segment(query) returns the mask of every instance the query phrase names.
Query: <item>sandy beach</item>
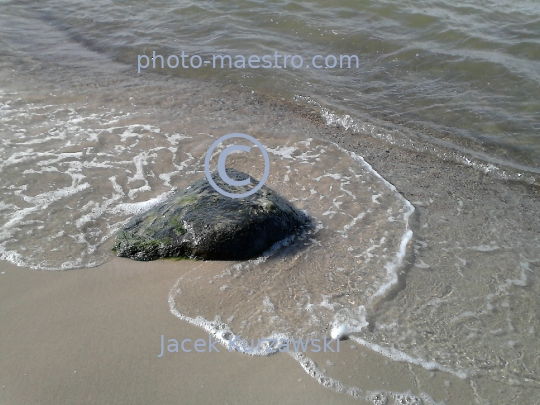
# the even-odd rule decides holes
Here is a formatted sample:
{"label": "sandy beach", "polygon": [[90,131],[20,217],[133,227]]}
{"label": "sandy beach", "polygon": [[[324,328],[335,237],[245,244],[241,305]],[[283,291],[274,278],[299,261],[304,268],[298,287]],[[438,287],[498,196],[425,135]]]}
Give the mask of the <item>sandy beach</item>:
{"label": "sandy beach", "polygon": [[[249,12],[228,2],[168,4],[72,1],[7,3],[0,20],[0,116],[0,405],[221,404],[538,405],[540,362],[537,337],[540,330],[540,188],[538,162],[537,54],[523,54],[537,30],[536,15],[525,7],[507,21],[506,6],[461,9],[449,1],[426,4],[371,2],[369,6],[347,3],[303,6],[293,2],[285,13],[277,3],[259,2]],[[204,177],[203,158],[214,141],[230,133],[248,133],[267,147],[272,165],[267,185],[311,217],[316,227],[253,260],[238,262],[179,260],[135,261],[116,257],[112,250],[116,234],[129,219],[166,200],[173,193]],[[163,52],[262,54],[282,48],[288,53],[358,53],[358,70],[231,69],[137,70],[137,55]],[[218,345],[219,352],[167,352],[161,357],[162,341],[207,340],[225,332],[252,338],[276,336],[321,338],[337,330],[345,331],[338,352],[249,356]],[[226,162],[260,179],[263,164],[257,152],[232,154]],[[513,28],[485,40],[484,23],[475,20],[476,15]],[[452,20],[465,23],[452,36]],[[484,46],[484,52],[471,51],[471,43]]]}
{"label": "sandy beach", "polygon": [[[208,335],[202,330],[177,319],[170,312],[166,297],[177,279],[190,266],[190,262],[165,260],[146,263],[117,258],[97,268],[52,272],[23,269],[2,261],[0,281],[0,334],[0,402],[4,404],[177,404],[193,404],[214,402],[233,404],[321,403],[332,404],[359,403],[349,395],[334,393],[311,378],[289,355],[281,354],[261,358],[228,352],[220,345],[221,353],[174,353],[158,358],[161,335],[172,338],[207,339]],[[516,183],[505,183],[478,173],[473,169],[395,148],[388,152],[387,146],[369,138],[355,139],[335,129],[328,129],[327,137],[353,150],[363,150],[366,156],[403,194],[411,196],[419,210],[414,228],[421,231],[432,216],[450,215],[459,199],[476,198],[499,210],[511,212],[516,201],[498,202],[495,195],[515,193],[522,204],[539,192],[534,187]],[[426,392],[446,405],[472,403],[480,397],[485,398],[494,395],[491,403],[499,403],[496,395],[522,397],[524,403],[533,403],[517,388],[505,387],[502,394],[495,389],[499,384],[482,379],[482,387],[446,373],[429,371],[413,364],[389,362],[385,357],[346,341],[339,354],[311,356],[314,361],[333,372],[331,365],[357,358],[361,366],[340,369],[333,377],[372,390],[408,391],[412,388]],[[429,271],[415,268],[394,299],[399,300],[413,296],[438,294],[437,285],[431,286],[419,279],[429,277]]]}
{"label": "sandy beach", "polygon": [[15,267],[5,263],[1,263],[0,296],[0,322],[2,326],[0,334],[0,404],[199,404],[204,403],[243,404],[322,403],[335,404],[356,403],[355,399],[335,394],[321,386],[285,355],[262,358],[230,353],[221,345],[219,353],[170,353],[158,359],[161,334],[171,338],[207,339],[208,335],[200,329],[178,320],[168,310],[167,295],[179,272],[177,262],[141,263],[116,258],[111,262],[94,269],[59,272],[38,272]]}

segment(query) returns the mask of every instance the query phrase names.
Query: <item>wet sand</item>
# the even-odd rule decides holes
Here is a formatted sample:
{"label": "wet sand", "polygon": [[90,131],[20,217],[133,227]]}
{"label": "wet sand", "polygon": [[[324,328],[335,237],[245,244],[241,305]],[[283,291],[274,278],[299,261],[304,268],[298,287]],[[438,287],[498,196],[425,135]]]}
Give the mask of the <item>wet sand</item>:
{"label": "wet sand", "polygon": [[[0,280],[0,404],[148,404],[194,404],[214,402],[234,404],[313,403],[359,403],[356,399],[325,388],[312,378],[288,355],[282,354],[261,358],[232,353],[220,346],[220,353],[172,353],[158,359],[161,335],[179,340],[209,338],[204,331],[177,319],[170,313],[167,298],[170,289],[190,262],[164,261],[143,263],[117,258],[97,268],[54,272],[27,270],[2,261]],[[507,200],[497,208],[516,212],[516,204],[530,207],[519,215],[534,215],[533,200],[539,191],[531,185],[499,181],[469,168],[422,154],[391,148],[374,139],[348,136],[338,129],[327,128],[327,138],[350,150],[361,152],[377,171],[396,186],[417,207],[415,237],[421,238],[422,224],[434,215],[444,215],[455,209],[455,200],[470,197],[492,206],[503,189]],[[441,372],[432,372],[404,363],[396,363],[350,342],[344,342],[342,352],[336,355],[312,356],[319,366],[328,370],[329,374],[352,385],[397,391],[421,390],[448,404],[474,403],[476,399],[489,397],[493,404],[500,403],[497,398],[514,398],[515,403],[533,403],[532,398],[518,388],[502,387],[498,383],[485,381],[483,387]],[[414,270],[393,299],[421,293],[413,289],[422,281],[416,281]],[[350,362],[351,355],[361,359],[353,371],[343,367],[334,376],[332,366],[343,360]],[[536,226],[532,217],[531,230]]]}
{"label": "wet sand", "polygon": [[[309,107],[267,98],[217,83],[205,85],[153,75],[137,75],[131,66],[120,65],[82,46],[65,48],[67,37],[40,31],[32,40],[22,41],[14,30],[12,43],[29,48],[20,54],[13,48],[11,57],[2,59],[2,83],[24,94],[25,88],[32,97],[20,100],[21,105],[60,96],[64,104],[77,103],[89,117],[104,105],[138,113],[131,118],[138,124],[158,123],[163,133],[236,130],[256,134],[268,130],[324,138],[360,155],[416,207],[410,223],[413,234],[398,285],[370,314],[372,341],[389,348],[399,340],[385,326],[394,322],[398,334],[405,330],[414,332],[419,344],[404,343],[405,350],[426,349],[422,356],[431,359],[442,353],[449,364],[457,363],[451,356],[458,350],[462,366],[480,369],[490,352],[506,358],[484,370],[486,377],[463,381],[451,374],[393,361],[349,341],[343,344],[340,354],[312,355],[312,359],[331,377],[365,390],[376,390],[425,392],[446,404],[537,404],[538,380],[524,366],[534,371],[538,364],[526,362],[537,357],[538,309],[540,261],[540,192],[538,187],[525,182],[503,181],[498,176],[504,168],[492,174],[455,161],[453,151],[447,151],[448,161],[435,157],[429,144],[422,153],[415,138],[415,150],[404,149],[373,137],[327,126]],[[97,268],[53,272],[28,270],[0,261],[0,404],[197,404],[215,402],[228,404],[305,403],[343,404],[360,402],[347,395],[334,393],[314,380],[288,355],[282,354],[262,358],[227,352],[220,347],[221,353],[175,353],[159,358],[161,335],[177,339],[207,339],[207,333],[172,316],[167,300],[171,288],[186,269],[186,262],[163,261],[146,263],[115,259]],[[490,343],[504,343],[489,335],[491,314],[487,314],[479,334],[469,340],[458,334],[474,324],[453,325],[449,319],[459,313],[481,310],[488,303],[486,297],[520,276],[518,264],[526,261],[528,279],[508,303],[504,297],[492,300],[500,314],[518,317],[509,339],[519,337],[517,348],[506,346],[491,351]],[[469,251],[467,247],[484,247],[496,242],[499,250]],[[449,331],[457,338],[431,345]],[[41,249],[43,239],[25,235]],[[449,299],[447,306],[435,307],[428,304]],[[164,190],[158,181],[153,196]],[[91,123],[77,132],[94,129]],[[100,198],[104,191],[98,188],[94,191]],[[515,375],[522,385],[509,380]],[[35,183],[46,178],[41,173]],[[32,28],[41,31],[45,24]]]}
{"label": "wet sand", "polygon": [[0,300],[0,404],[200,404],[204,403],[241,404],[323,403],[332,404],[358,403],[353,399],[327,390],[310,377],[286,354],[262,358],[229,353],[226,348],[219,346],[220,353],[167,353],[160,359],[160,336],[178,339],[208,339],[208,335],[199,328],[177,320],[169,311],[167,300],[168,293],[182,269],[178,262],[168,261],[141,263],[123,259],[116,259],[98,268],[60,272],[43,272],[17,268],[5,262],[1,262]]}
{"label": "wet sand", "polygon": [[[287,354],[258,357],[231,352],[218,344],[219,353],[165,353],[161,358],[161,334],[167,339],[208,339],[208,335],[201,329],[178,320],[170,313],[166,298],[174,281],[187,268],[185,262],[163,261],[144,263],[117,258],[97,268],[54,272],[27,270],[2,262],[0,284],[0,322],[3,326],[0,333],[0,404],[195,404],[216,402],[226,404],[303,404],[307,403],[356,404],[361,402],[347,394],[334,393],[312,378]],[[360,385],[367,389],[406,392],[413,387],[453,398],[449,403],[468,403],[472,398],[468,382],[442,373],[438,375],[405,363],[395,363],[349,341],[342,341],[339,353],[310,355],[323,370],[333,371],[341,364],[350,364],[351,356],[360,359],[353,362],[354,369],[341,368],[337,376],[346,383]],[[419,379],[427,380],[427,384],[418,384]]]}

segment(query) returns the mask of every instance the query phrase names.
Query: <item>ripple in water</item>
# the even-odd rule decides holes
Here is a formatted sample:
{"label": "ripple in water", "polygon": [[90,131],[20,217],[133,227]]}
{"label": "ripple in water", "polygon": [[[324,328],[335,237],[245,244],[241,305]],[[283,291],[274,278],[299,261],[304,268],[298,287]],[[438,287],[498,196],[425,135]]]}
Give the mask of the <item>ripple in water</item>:
{"label": "ripple in water", "polygon": [[[261,257],[247,262],[224,263],[222,271],[207,272],[197,268],[179,280],[174,298],[175,308],[185,316],[192,318],[201,316],[207,320],[221,319],[229,331],[256,339],[279,334],[297,338],[316,338],[323,334],[344,335],[361,329],[366,325],[365,306],[384,294],[395,283],[406,245],[412,234],[408,227],[408,219],[414,208],[357,155],[347,153],[327,143],[310,139],[303,141],[289,141],[283,146],[283,140],[268,138],[263,141],[272,158],[271,173],[267,184],[287,198],[313,218],[315,227],[297,240],[284,241]],[[251,161],[237,157],[227,161],[241,170],[247,170]]]}
{"label": "ripple in water", "polygon": [[[0,94],[0,185],[3,191],[0,203],[0,258],[28,267],[54,270],[97,265],[111,258],[112,236],[129,217],[166,198],[171,192],[202,176],[202,158],[212,141],[229,132],[250,133],[268,147],[273,163],[269,185],[308,212],[319,226],[296,240],[287,241],[257,260],[245,263],[197,262],[178,263],[183,276],[173,288],[169,301],[172,313],[226,339],[227,332],[250,339],[279,333],[282,337],[316,337],[341,333],[391,359],[461,375],[487,377],[464,382],[478,385],[481,396],[490,389],[489,379],[506,385],[499,391],[508,398],[521,387],[538,388],[538,244],[536,200],[502,185],[495,189],[502,203],[471,183],[471,192],[460,190],[456,199],[414,196],[422,225],[415,227],[415,241],[406,260],[412,266],[401,294],[387,294],[395,282],[409,234],[408,217],[413,208],[358,157],[315,139],[326,131],[299,117],[285,104],[268,103],[229,88],[223,91],[199,82],[137,76],[82,47],[77,47],[65,36],[33,21],[24,28],[37,27],[38,35],[27,36],[23,46],[32,38],[37,42],[20,59],[11,47],[0,71],[4,87]],[[354,370],[353,359],[327,372],[299,352],[293,356],[310,376],[331,389],[376,403],[419,403],[420,399],[409,393],[371,392],[342,384],[348,379],[336,370]],[[321,117],[328,123],[405,146],[418,142],[400,127],[387,134],[368,124],[321,109]],[[260,167],[231,154],[230,163],[260,178]],[[501,172],[501,178],[510,178],[504,168],[464,161],[485,173]],[[40,63],[32,55],[42,54],[44,44],[53,56]],[[50,61],[65,63],[70,68],[50,66]],[[420,393],[422,403],[434,403],[427,395]],[[422,176],[406,171],[400,178]],[[394,299],[377,305],[385,295]],[[437,154],[436,148],[424,150]],[[16,33],[13,44],[20,42]]]}
{"label": "ripple in water", "polygon": [[166,173],[160,173],[162,179],[145,172],[159,157],[171,161],[176,157],[173,147],[181,136],[177,134],[163,134],[157,126],[129,123],[130,115],[110,109],[91,111],[82,106],[78,108],[40,102],[28,104],[15,94],[3,94],[0,100],[2,124],[8,135],[2,142],[0,157],[1,186],[6,192],[0,206],[0,258],[34,269],[54,270],[97,266],[110,257],[110,239],[127,218],[166,198],[168,190],[149,200],[144,200],[144,194],[152,190],[160,183],[166,183]]}
{"label": "ripple in water", "polygon": [[[271,156],[271,172],[267,184],[310,215],[315,227],[294,240],[283,241],[261,257],[247,262],[198,263],[177,282],[170,297],[171,310],[177,316],[203,327],[224,340],[229,335],[256,339],[271,336],[303,338],[344,335],[366,327],[366,309],[395,284],[407,243],[412,234],[407,223],[414,207],[360,157],[326,142],[289,133],[284,135],[281,127],[256,134]],[[28,103],[28,95],[5,92],[1,97],[2,124],[8,133],[1,150],[2,188],[6,190],[0,211],[0,253],[2,259],[36,269],[57,270],[98,265],[111,258],[112,237],[131,216],[163,200],[177,188],[203,176],[203,161],[206,150],[221,133],[210,134],[193,128],[189,134],[164,130],[153,121],[135,116],[127,104],[124,111],[105,107],[96,108],[79,102],[50,104],[37,97]],[[338,381],[324,375],[312,360],[296,352],[293,357],[320,383],[340,392],[350,391]],[[250,155],[232,154],[227,163],[260,178],[263,162]]]}

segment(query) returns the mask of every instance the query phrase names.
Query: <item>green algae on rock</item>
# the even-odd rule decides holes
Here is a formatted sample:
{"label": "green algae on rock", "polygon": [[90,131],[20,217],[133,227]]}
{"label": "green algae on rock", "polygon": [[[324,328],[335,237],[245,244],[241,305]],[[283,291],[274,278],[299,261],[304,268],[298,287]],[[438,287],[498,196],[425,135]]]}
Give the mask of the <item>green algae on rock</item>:
{"label": "green algae on rock", "polygon": [[[206,260],[245,260],[258,256],[276,243],[300,231],[309,221],[306,215],[294,207],[277,193],[265,186],[248,197],[235,199],[220,195],[204,177],[174,194],[170,198],[147,211],[132,218],[117,235],[114,249],[118,257],[125,257],[141,261],[148,261],[163,258],[192,258]],[[221,189],[234,193],[247,192],[250,186],[234,187],[227,185],[215,171],[211,177]],[[240,180],[247,178],[248,174],[228,168],[227,173],[231,179]]]}

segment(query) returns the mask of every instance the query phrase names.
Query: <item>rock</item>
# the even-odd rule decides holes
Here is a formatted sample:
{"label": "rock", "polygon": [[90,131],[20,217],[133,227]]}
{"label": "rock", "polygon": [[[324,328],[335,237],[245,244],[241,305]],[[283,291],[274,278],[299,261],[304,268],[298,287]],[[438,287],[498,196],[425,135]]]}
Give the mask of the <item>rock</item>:
{"label": "rock", "polygon": [[[187,188],[176,193],[167,200],[146,212],[131,219],[117,235],[115,244],[116,256],[146,261],[162,258],[179,257],[209,260],[245,260],[258,256],[277,242],[299,231],[309,223],[307,216],[295,208],[282,197],[265,186],[249,197],[235,199],[223,196],[213,189],[206,177],[193,183]],[[229,193],[247,192],[252,186],[233,187],[226,184],[215,171],[211,176],[218,186]],[[247,174],[228,168],[227,173],[231,179],[242,180],[246,178]]]}

